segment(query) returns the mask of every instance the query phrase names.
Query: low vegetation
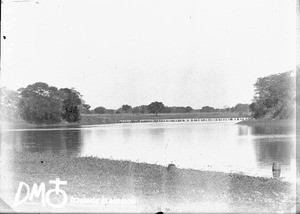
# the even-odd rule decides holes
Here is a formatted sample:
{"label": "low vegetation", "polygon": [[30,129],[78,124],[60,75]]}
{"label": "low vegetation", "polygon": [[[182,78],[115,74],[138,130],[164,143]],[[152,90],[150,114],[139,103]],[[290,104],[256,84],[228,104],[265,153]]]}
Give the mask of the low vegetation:
{"label": "low vegetation", "polygon": [[192,208],[202,212],[205,208],[200,205],[211,204],[217,203],[219,207],[213,207],[208,211],[254,212],[289,212],[293,208],[295,204],[293,192],[293,184],[270,178],[253,177],[240,174],[232,174],[217,172],[175,168],[174,170],[168,171],[166,166],[105,159],[100,159],[92,157],[68,157],[61,155],[30,153],[16,153],[13,164],[15,184],[22,181],[28,184],[32,187],[33,183],[47,182],[51,179],[59,178],[68,182],[67,186],[63,188],[69,196],[80,197],[94,197],[123,198],[134,197],[139,198],[136,205],[146,209],[150,212],[155,212],[163,210],[176,211],[187,204],[191,206],[185,208],[185,212]]}

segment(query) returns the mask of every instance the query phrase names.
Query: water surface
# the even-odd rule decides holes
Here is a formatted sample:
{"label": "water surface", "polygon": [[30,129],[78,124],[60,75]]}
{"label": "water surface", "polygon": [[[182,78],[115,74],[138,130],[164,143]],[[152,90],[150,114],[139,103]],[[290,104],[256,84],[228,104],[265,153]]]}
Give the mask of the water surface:
{"label": "water surface", "polygon": [[11,130],[1,130],[1,152],[10,149],[12,158],[14,151],[20,151],[61,154],[73,156],[95,156],[101,158],[107,158],[119,160],[127,160],[165,165],[172,163],[181,168],[187,168],[207,170],[215,170],[227,172],[238,172],[251,175],[268,177],[272,176],[271,169],[273,162],[279,162],[282,167],[282,176],[287,180],[294,180],[295,170],[295,139],[294,130],[289,127],[277,125],[268,126],[264,125],[254,126],[240,125],[233,122],[221,122],[189,122],[126,124],[116,124],[83,126],[76,128],[27,129]]}

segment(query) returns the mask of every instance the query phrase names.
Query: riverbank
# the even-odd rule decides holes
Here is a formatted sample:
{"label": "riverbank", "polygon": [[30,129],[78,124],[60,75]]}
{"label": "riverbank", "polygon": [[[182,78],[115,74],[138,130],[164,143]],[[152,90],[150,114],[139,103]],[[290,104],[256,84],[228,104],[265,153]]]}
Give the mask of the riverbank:
{"label": "riverbank", "polygon": [[[254,177],[238,174],[230,174],[218,172],[206,171],[200,171],[189,169],[175,169],[168,171],[166,167],[153,164],[138,163],[127,161],[120,161],[105,159],[100,159],[93,157],[68,157],[63,155],[59,155],[32,153],[16,153],[11,166],[14,172],[13,181],[15,185],[14,193],[17,191],[17,184],[22,181],[26,183],[31,187],[34,183],[38,183],[42,182],[46,183],[46,189],[52,188],[47,182],[56,178],[69,182],[66,186],[60,187],[66,191],[69,197],[83,198],[104,198],[128,200],[134,201],[134,205],[132,209],[137,207],[144,212],[156,212],[160,211],[169,212],[245,212],[290,212],[290,210],[295,204],[292,184],[278,180],[258,177]],[[94,210],[98,206],[86,205],[83,211],[89,209]],[[76,206],[76,211],[80,211],[80,206]],[[73,210],[72,204],[66,206]]]}
{"label": "riverbank", "polygon": [[48,128],[55,127],[78,127],[82,125],[92,125],[111,124],[118,123],[125,120],[137,121],[144,120],[156,120],[179,119],[185,119],[190,118],[188,119],[201,118],[237,118],[246,117],[249,115],[241,115],[237,113],[225,112],[227,113],[221,112],[201,113],[170,113],[169,114],[165,113],[156,115],[154,114],[82,114],[80,122],[70,123],[64,121],[58,124],[50,125],[45,125],[29,124],[22,120],[17,120],[9,122],[1,121],[1,127],[12,129],[23,128],[37,128],[50,127]]}

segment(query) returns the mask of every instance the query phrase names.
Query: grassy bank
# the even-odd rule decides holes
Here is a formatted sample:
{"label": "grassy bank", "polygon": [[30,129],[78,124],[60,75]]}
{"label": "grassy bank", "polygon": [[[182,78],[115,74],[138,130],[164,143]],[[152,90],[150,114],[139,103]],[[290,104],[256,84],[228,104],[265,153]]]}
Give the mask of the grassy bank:
{"label": "grassy bank", "polygon": [[82,115],[82,121],[80,122],[95,121],[107,121],[116,122],[122,120],[139,120],[154,119],[152,120],[161,119],[178,119],[191,118],[189,119],[198,118],[229,118],[244,117],[248,117],[245,115],[241,115],[237,113],[227,112],[226,113],[220,112],[202,113],[198,112],[200,113],[166,113],[158,114],[157,116],[154,114],[96,114]]}
{"label": "grassy bank", "polygon": [[25,121],[20,120],[16,120],[9,122],[2,122],[2,127],[21,128],[30,128],[51,127],[61,127],[87,125],[110,124],[117,123],[121,120],[142,120],[151,119],[155,120],[164,119],[187,119],[200,118],[231,118],[244,117],[248,117],[248,115],[240,115],[239,113],[225,112],[227,113],[219,112],[212,112],[210,113],[180,113],[158,114],[157,116],[154,114],[82,114],[80,122],[72,123],[65,122],[65,121],[58,124],[52,125],[39,125],[26,123]]}
{"label": "grassy bank", "polygon": [[[117,161],[105,159],[100,159],[92,157],[70,157],[47,154],[27,153],[16,153],[12,167],[14,174],[14,182],[17,189],[17,184],[21,181],[25,182],[32,187],[33,183],[38,183],[42,182],[46,183],[46,187],[49,188],[48,180],[52,179],[59,178],[68,182],[67,186],[61,187],[66,191],[69,196],[84,198],[99,198],[103,197],[120,199],[135,198],[135,207],[139,207],[141,211],[152,212],[162,211],[179,212],[187,211],[210,212],[288,212],[294,205],[291,188],[291,184],[279,180],[254,177],[238,174],[228,174],[219,172],[201,171],[186,169],[177,169],[168,172],[166,167],[152,164],[138,163],[127,161]],[[98,207],[92,207],[93,210]],[[79,209],[78,206],[75,211]]]}

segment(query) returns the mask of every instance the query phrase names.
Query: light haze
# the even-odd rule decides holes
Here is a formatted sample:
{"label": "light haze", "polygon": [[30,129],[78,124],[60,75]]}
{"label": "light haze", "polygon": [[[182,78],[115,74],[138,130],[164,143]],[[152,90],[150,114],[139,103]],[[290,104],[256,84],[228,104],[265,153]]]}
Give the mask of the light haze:
{"label": "light haze", "polygon": [[118,108],[125,103],[134,106],[160,101],[169,106],[190,106],[194,108],[200,108],[205,105],[221,108],[226,105],[232,106],[238,103],[250,103],[254,93],[253,86],[257,78],[294,69],[296,62],[296,2],[288,0],[228,0],[186,1],[172,0],[168,1],[154,0],[149,1],[133,0],[120,1],[108,0],[101,1],[95,0],[78,1],[72,0],[36,0],[38,1],[21,2],[5,1],[2,5],[3,12],[2,25],[1,47],[2,60],[1,85],[15,90],[39,81],[58,87],[73,87],[83,95],[83,99],[94,108],[98,106],[109,108]]}

